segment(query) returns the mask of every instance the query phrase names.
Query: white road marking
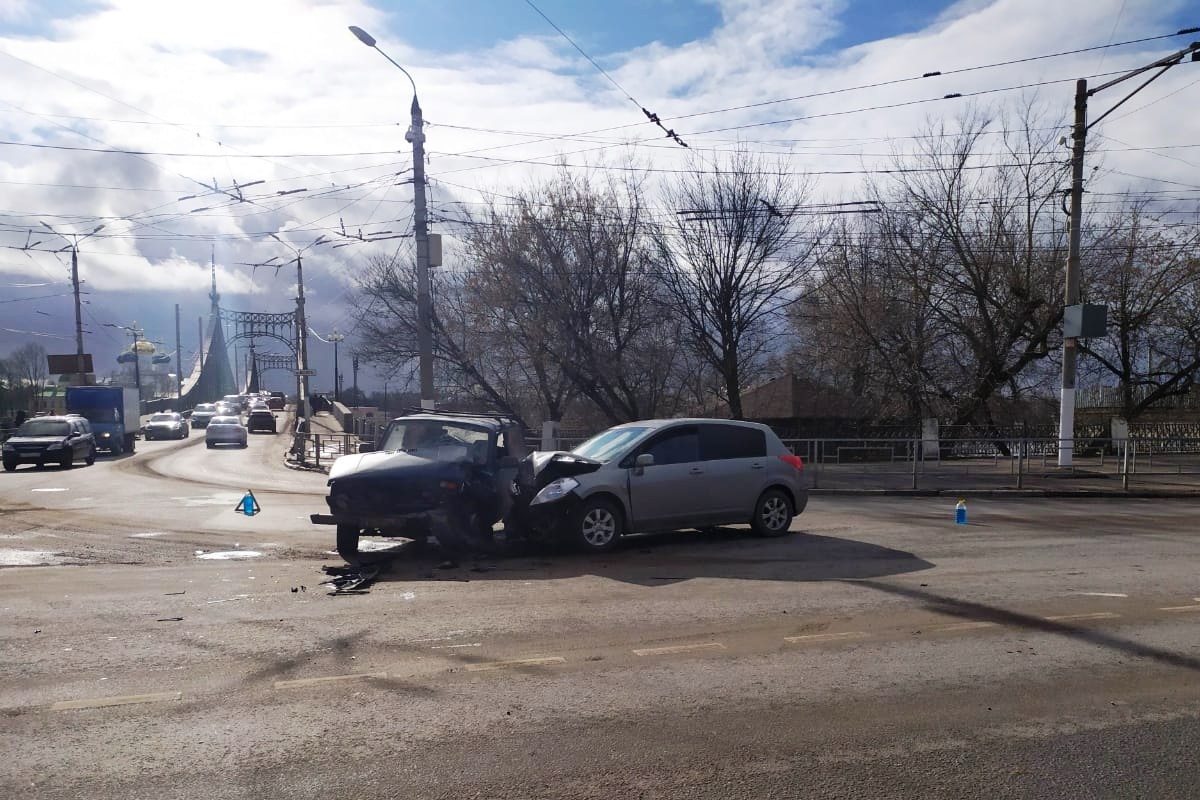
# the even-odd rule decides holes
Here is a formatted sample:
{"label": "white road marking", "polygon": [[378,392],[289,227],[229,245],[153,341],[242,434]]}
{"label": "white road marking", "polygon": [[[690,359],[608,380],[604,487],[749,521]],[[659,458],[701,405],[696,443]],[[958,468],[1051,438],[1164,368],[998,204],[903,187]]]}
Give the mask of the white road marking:
{"label": "white road marking", "polygon": [[632,651],[635,655],[642,656],[671,654],[710,649],[725,649],[725,645],[718,642],[710,642],[708,643],[701,643],[638,649]]}
{"label": "white road marking", "polygon": [[466,670],[474,672],[516,668],[526,666],[544,666],[554,664],[563,664],[567,662],[564,657],[548,657],[521,659],[467,665]]}
{"label": "white road marking", "polygon": [[61,711],[147,703],[175,700],[180,700],[181,692],[164,692],[160,693],[108,697],[56,702],[49,708],[53,711]]}
{"label": "white road marking", "polygon": [[996,626],[996,623],[979,621],[981,622],[963,622],[932,626],[929,630],[932,632],[949,632],[978,629],[992,627]]}
{"label": "white road marking", "polygon": [[1169,612],[1200,612],[1200,605],[1193,606],[1162,607],[1158,610]]}
{"label": "white road marking", "polygon": [[231,551],[222,551],[199,554],[196,557],[203,560],[240,560],[256,558],[263,556],[262,552],[253,550],[235,550]]}
{"label": "white road marking", "polygon": [[1123,593],[1097,592],[1078,592],[1076,593],[1085,596],[1107,597],[1120,598],[1127,598],[1129,594]]}
{"label": "white road marking", "polygon": [[386,679],[387,675],[384,671],[379,673],[360,673],[281,681],[276,681],[273,685],[275,689],[299,688],[308,686],[367,679]]}
{"label": "white road marking", "polygon": [[1058,622],[1065,621],[1077,621],[1099,619],[1108,619],[1117,618],[1121,615],[1110,612],[1094,612],[1092,613],[1081,613],[1065,615],[1051,616],[1044,617],[1048,621],[1054,621]]}
{"label": "white road marking", "polygon": [[36,488],[30,490],[33,492],[65,492],[70,490],[67,488],[59,488]]}
{"label": "white road marking", "polygon": [[850,631],[852,632],[826,633],[784,637],[786,641],[794,643],[813,643],[831,641],[866,638],[869,634],[861,631]]}
{"label": "white road marking", "polygon": [[469,644],[439,645],[431,646],[431,649],[456,649],[474,647],[480,647],[482,643],[467,643]]}

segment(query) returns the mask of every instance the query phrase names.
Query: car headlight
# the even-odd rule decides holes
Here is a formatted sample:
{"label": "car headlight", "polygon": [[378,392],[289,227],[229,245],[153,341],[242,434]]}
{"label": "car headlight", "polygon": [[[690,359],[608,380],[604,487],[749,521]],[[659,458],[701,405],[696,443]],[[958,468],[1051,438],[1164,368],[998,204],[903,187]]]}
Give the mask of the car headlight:
{"label": "car headlight", "polygon": [[111,434],[112,433],[107,432],[103,432],[101,435],[102,438],[110,438]]}
{"label": "car headlight", "polygon": [[531,502],[531,505],[558,501],[579,486],[578,481],[573,478],[567,477],[558,479],[545,486],[534,498]]}
{"label": "car headlight", "polygon": [[16,448],[12,445],[4,442],[2,450],[6,452],[15,452]]}
{"label": "car headlight", "polygon": [[53,442],[48,445],[46,449],[49,450],[53,450],[60,449],[64,446],[65,442],[59,441],[57,442]]}

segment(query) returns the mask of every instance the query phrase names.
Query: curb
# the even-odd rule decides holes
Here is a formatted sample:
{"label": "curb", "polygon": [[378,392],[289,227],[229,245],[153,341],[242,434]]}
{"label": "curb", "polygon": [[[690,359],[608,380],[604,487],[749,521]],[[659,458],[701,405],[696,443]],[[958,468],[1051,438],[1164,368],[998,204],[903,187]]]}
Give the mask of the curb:
{"label": "curb", "polygon": [[902,497],[973,497],[1022,499],[1034,497],[1076,499],[1200,499],[1200,490],[1068,490],[1046,489],[836,489],[819,489],[809,488],[809,496],[879,496]]}

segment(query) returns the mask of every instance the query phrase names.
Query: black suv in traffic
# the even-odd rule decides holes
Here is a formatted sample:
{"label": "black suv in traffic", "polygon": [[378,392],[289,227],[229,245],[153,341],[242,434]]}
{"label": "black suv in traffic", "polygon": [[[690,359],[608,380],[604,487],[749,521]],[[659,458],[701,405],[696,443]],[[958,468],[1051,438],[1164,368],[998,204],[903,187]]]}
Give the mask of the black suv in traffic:
{"label": "black suv in traffic", "polygon": [[89,423],[84,417],[76,415],[36,417],[25,421],[10,438],[3,443],[2,458],[4,471],[14,471],[21,463],[34,463],[39,469],[49,463],[56,463],[65,468],[71,468],[76,460],[82,460],[89,466],[94,463],[96,452],[95,438]]}

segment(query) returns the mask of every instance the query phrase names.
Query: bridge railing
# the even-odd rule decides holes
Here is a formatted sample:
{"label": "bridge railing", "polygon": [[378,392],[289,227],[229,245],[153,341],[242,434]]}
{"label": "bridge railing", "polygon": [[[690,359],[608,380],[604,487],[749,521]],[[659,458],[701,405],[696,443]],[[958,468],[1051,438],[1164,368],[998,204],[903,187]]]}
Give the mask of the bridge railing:
{"label": "bridge railing", "polygon": [[314,433],[294,432],[292,445],[288,454],[288,459],[302,466],[312,466],[316,468],[326,467],[340,455],[354,454],[360,452],[361,439],[355,433]]}

